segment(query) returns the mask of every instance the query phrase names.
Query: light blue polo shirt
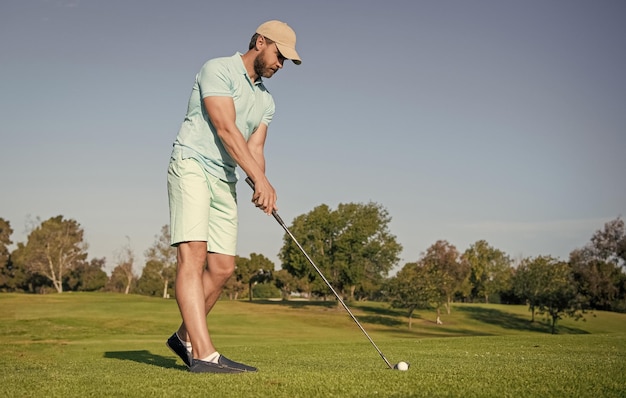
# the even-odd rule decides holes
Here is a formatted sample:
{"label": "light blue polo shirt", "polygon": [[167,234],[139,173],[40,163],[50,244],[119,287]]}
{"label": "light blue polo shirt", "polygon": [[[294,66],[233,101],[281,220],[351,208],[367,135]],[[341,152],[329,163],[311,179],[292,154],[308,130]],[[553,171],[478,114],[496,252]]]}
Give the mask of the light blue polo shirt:
{"label": "light blue polo shirt", "polygon": [[203,105],[203,98],[210,96],[229,96],[233,98],[236,114],[236,125],[246,141],[261,123],[269,126],[275,111],[275,104],[271,95],[267,90],[260,79],[255,82],[251,82],[241,58],[242,54],[238,52],[231,57],[214,58],[205,63],[197,74],[188,105],[187,113],[176,138],[171,158],[179,157],[196,159],[205,168],[207,172],[224,181],[233,182],[237,181],[236,163],[228,153],[222,143]]}

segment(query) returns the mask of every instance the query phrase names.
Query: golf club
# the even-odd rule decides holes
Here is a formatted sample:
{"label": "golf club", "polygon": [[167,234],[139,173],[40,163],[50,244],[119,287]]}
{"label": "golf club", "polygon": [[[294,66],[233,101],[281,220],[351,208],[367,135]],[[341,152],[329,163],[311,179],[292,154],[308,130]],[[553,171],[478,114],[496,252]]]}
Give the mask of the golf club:
{"label": "golf club", "polygon": [[[343,300],[310,257],[303,248],[275,210],[272,211],[272,215],[290,237],[326,284],[335,296],[339,302],[348,313],[379,354],[386,364],[390,369],[407,370],[409,365],[405,362],[401,362],[393,366],[387,359],[357,319],[350,310]],[[254,182],[247,176],[246,181],[253,190],[255,189]]]}

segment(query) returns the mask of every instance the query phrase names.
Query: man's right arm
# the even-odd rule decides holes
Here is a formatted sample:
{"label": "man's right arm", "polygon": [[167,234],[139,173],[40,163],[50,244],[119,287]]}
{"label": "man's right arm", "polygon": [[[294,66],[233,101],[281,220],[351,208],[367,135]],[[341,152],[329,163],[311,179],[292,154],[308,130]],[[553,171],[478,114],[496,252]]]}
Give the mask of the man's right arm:
{"label": "man's right arm", "polygon": [[235,122],[236,118],[236,114],[233,99],[227,96],[210,96],[203,99],[203,104],[219,137],[229,154],[253,181],[255,185],[255,190],[252,201],[267,214],[271,214],[276,209],[276,193],[266,177],[263,168],[258,164],[250,150],[242,134],[237,127]]}

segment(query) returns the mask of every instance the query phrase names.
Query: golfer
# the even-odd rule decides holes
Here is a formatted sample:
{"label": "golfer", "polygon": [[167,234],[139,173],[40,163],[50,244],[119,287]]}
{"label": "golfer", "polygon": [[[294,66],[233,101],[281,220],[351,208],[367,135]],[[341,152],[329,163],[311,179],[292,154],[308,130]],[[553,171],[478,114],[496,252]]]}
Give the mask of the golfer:
{"label": "golfer", "polygon": [[301,60],[296,50],[296,34],[285,22],[273,20],[260,25],[251,39],[248,50],[244,55],[238,52],[231,57],[215,58],[205,63],[197,75],[188,104],[187,112],[173,145],[168,171],[171,244],[177,248],[177,272],[175,293],[182,320],[180,327],[167,341],[167,346],[183,360],[191,372],[206,373],[228,373],[255,372],[256,368],[230,360],[219,353],[211,340],[206,318],[220,296],[224,285],[234,272],[238,225],[236,187],[238,176],[235,169],[238,165],[255,184],[252,202],[268,215],[276,209],[277,194],[265,175],[264,147],[269,125],[275,113],[275,104],[262,79],[271,77],[282,68],[285,59],[299,65]]}

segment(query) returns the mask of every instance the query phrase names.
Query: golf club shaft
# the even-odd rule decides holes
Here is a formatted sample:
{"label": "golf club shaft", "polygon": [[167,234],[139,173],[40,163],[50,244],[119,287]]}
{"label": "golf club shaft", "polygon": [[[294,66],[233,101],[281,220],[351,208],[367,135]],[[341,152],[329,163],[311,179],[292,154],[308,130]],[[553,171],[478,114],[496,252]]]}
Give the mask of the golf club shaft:
{"label": "golf club shaft", "polygon": [[[329,288],[343,307],[348,313],[379,354],[389,368],[393,370],[393,367],[357,319],[330,283],[326,278],[318,267],[306,252],[275,210],[273,210],[272,215],[290,237],[308,261],[313,267]],[[254,190],[254,182],[247,176],[246,181],[250,187]]]}

